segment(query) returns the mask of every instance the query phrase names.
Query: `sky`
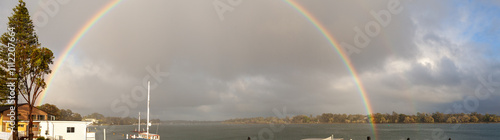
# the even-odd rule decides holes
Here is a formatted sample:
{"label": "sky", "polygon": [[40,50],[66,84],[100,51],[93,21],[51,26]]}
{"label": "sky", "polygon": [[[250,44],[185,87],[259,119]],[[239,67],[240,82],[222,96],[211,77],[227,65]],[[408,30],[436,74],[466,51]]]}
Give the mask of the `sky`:
{"label": "sky", "polygon": [[[280,116],[278,112],[287,115],[332,113],[367,114],[369,105],[372,112],[389,113],[393,111],[411,114],[422,112],[468,113],[473,112],[500,114],[500,42],[500,14],[500,1],[413,0],[381,0],[375,1],[361,0],[343,1],[321,0],[312,1],[300,0],[292,1],[303,7],[341,44],[340,48],[355,47],[357,51],[348,56],[366,93],[366,98],[371,104],[366,104],[352,75],[339,54],[315,25],[298,10],[284,0],[150,0],[146,1],[132,0],[123,0],[96,22],[64,58],[64,51],[81,28],[107,5],[116,1],[26,0],[27,6],[34,21],[40,43],[54,52],[56,61],[61,60],[60,67],[52,66],[54,72],[44,99],[37,102],[55,104],[60,108],[69,109],[84,115],[96,112],[109,116],[127,116],[136,117],[138,112],[146,112],[146,81],[151,81],[151,117],[166,120],[223,120],[232,118]],[[0,31],[5,32],[8,19],[18,2],[14,0],[1,0],[0,5]],[[387,13],[391,16],[373,16]],[[396,9],[392,8],[399,2]]]}

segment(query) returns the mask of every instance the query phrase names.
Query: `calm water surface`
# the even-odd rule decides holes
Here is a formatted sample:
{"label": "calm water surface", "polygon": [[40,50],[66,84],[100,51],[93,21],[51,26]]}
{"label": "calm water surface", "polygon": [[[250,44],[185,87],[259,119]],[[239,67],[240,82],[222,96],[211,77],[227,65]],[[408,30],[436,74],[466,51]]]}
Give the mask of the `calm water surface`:
{"label": "calm water surface", "polygon": [[[374,136],[371,125],[367,124],[290,124],[286,125],[276,124],[274,127],[267,124],[221,124],[215,123],[213,124],[174,124],[155,126],[150,127],[150,131],[154,133],[158,132],[161,136],[161,140],[247,140],[247,137],[252,137],[252,140],[298,140],[306,138],[325,138],[333,134],[336,137],[343,138],[347,140],[351,139],[356,140],[366,140],[366,136],[371,136],[373,140]],[[378,140],[399,140],[409,138],[413,140],[444,140],[450,138],[453,140],[500,140],[500,124],[407,124],[378,124],[376,127]],[[125,134],[135,134],[131,131],[136,130],[137,126],[127,125],[122,126],[99,126],[91,127],[92,131],[96,131],[96,140],[103,140],[103,129],[106,129],[107,140],[120,140],[125,139]]]}

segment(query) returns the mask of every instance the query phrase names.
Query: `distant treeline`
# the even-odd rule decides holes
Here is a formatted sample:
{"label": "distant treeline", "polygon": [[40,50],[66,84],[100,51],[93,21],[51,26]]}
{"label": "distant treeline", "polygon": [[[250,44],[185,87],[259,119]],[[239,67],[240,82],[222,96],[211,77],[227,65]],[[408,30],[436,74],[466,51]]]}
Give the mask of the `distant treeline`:
{"label": "distant treeline", "polygon": [[163,124],[182,124],[186,125],[195,124],[219,124],[223,121],[205,121],[189,120],[168,120],[160,122]]}
{"label": "distant treeline", "polygon": [[299,124],[310,123],[371,123],[369,122],[378,123],[495,123],[500,122],[500,116],[493,114],[485,114],[473,113],[465,114],[467,113],[453,114],[446,114],[438,112],[430,114],[431,113],[419,113],[412,115],[400,114],[392,111],[392,114],[386,113],[384,114],[378,113],[370,115],[353,114],[340,114],[324,113],[320,115],[314,116],[299,115],[291,117],[282,118],[272,117],[241,118],[227,120],[222,122],[225,123],[248,124],[252,124],[289,123]]}
{"label": "distant treeline", "polygon": [[82,116],[78,113],[71,111],[73,110],[67,109],[60,109],[55,105],[49,104],[48,103],[35,107],[49,114],[54,115],[56,120],[69,121],[78,121],[82,120]]}
{"label": "distant treeline", "polygon": [[[104,115],[97,113],[93,113],[83,117],[84,121],[86,119],[94,119],[98,121],[94,124],[97,125],[131,125],[136,124],[138,123],[138,119],[133,117],[124,117],[126,118],[118,117],[105,117]],[[160,119],[150,119],[151,123],[160,123]],[[146,119],[141,119],[141,124],[145,124],[146,123]]]}
{"label": "distant treeline", "polygon": [[[124,118],[118,117],[105,117],[104,115],[97,113],[93,113],[82,117],[79,113],[73,112],[69,109],[60,109],[55,105],[46,103],[42,105],[37,107],[37,108],[46,112],[56,117],[56,120],[69,121],[80,121],[88,119],[94,119],[96,120],[95,125],[130,125],[139,123],[137,118],[126,117]],[[160,119],[153,119],[152,118],[151,123],[160,123]],[[147,119],[141,119],[141,123],[145,123]]]}

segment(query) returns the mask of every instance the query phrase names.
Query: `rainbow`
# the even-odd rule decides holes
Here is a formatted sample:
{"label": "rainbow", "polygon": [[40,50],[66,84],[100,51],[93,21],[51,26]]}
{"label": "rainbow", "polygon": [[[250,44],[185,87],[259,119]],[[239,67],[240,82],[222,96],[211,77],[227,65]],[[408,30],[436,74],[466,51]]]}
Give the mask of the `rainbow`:
{"label": "rainbow", "polygon": [[[326,28],[321,24],[322,23],[308,11],[298,3],[292,0],[283,0],[295,9],[307,19],[310,23],[314,25],[333,47],[337,53],[352,76],[353,79],[357,86],[360,95],[364,103],[367,114],[372,114],[372,108],[370,103],[368,99],[367,93],[353,65],[349,58],[347,53],[342,49],[340,44]],[[41,105],[44,101],[47,93],[50,89],[50,86],[56,76],[58,71],[62,64],[66,59],[68,55],[71,51],[86,33],[105,15],[124,0],[115,0],[107,4],[105,7],[104,7],[87,22],[77,33],[70,42],[65,48],[57,61],[56,59],[54,70],[47,80],[48,85],[46,90],[41,94],[41,98],[37,105]],[[371,126],[376,139],[377,137],[374,123],[372,123]]]}
{"label": "rainbow", "polygon": [[60,55],[58,59],[57,59],[53,68],[53,72],[48,78],[46,82],[47,82],[47,89],[43,92],[41,93],[40,98],[37,104],[37,106],[42,105],[44,102],[47,92],[50,90],[51,86],[50,86],[57,74],[62,64],[66,59],[71,51],[78,43],[85,34],[105,15],[115,7],[123,1],[124,0],[114,0],[110,2],[97,13],[89,20],[83,26],[71,40]]}
{"label": "rainbow", "polygon": [[[370,103],[368,99],[367,93],[353,65],[346,52],[341,47],[341,46],[337,40],[336,41],[334,37],[321,23],[321,22],[302,6],[298,3],[296,1],[290,0],[283,0],[303,15],[309,22],[313,24],[328,41],[333,47],[337,53],[340,57],[347,69],[350,73],[351,74],[353,79],[357,86],[360,95],[364,103],[368,115],[372,114],[372,108]],[[376,127],[376,123],[371,123],[372,130],[376,140],[377,138]]]}

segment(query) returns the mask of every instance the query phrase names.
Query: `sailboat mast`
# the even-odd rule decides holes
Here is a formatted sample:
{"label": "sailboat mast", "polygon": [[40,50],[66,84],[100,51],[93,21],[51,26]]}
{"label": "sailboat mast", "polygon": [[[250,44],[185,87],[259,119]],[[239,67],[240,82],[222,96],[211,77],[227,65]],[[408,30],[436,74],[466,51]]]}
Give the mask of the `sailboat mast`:
{"label": "sailboat mast", "polygon": [[141,118],[140,119],[141,116],[139,111],[138,124],[138,128],[137,132],[138,132],[142,131],[140,129],[141,122],[140,124]]}
{"label": "sailboat mast", "polygon": [[149,139],[149,127],[150,119],[149,121],[150,117],[149,119],[150,111],[150,81],[148,81],[148,91],[147,106],[147,135],[146,139]]}

